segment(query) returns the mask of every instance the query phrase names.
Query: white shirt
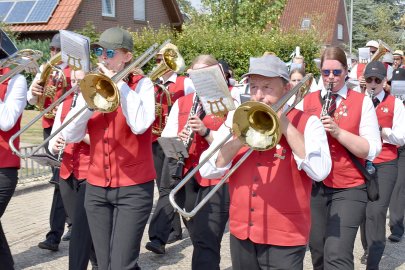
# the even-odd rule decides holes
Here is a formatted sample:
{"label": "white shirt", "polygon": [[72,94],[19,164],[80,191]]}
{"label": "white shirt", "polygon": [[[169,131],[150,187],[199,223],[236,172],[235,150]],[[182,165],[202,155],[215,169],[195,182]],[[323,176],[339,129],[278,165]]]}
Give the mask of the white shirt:
{"label": "white shirt", "polygon": [[[382,128],[381,133],[382,138],[384,143],[387,143],[399,146],[405,145],[405,109],[402,101],[395,97],[394,111],[393,122],[392,128],[387,128],[389,127]],[[386,92],[382,91],[376,96],[380,102],[382,102]],[[368,91],[366,91],[366,95],[369,96]]]}
{"label": "white shirt", "polygon": [[[155,119],[155,105],[154,88],[153,84],[149,78],[143,78],[138,83],[135,90],[130,89],[128,85],[125,82],[121,81],[117,83],[120,93],[120,103],[122,111],[126,119],[126,121],[131,130],[135,134],[142,134],[149,128]],[[79,142],[83,139],[86,134],[87,128],[87,123],[93,114],[93,111],[85,110],[62,131],[62,136],[66,141],[66,143]],[[76,105],[67,115],[66,119],[69,119],[85,105],[85,101],[81,93],[78,97]]]}
{"label": "white shirt", "polygon": [[[32,105],[36,105],[38,101],[38,97],[33,95],[32,92],[32,85],[34,84],[31,84],[28,91],[27,96],[28,103]],[[43,71],[44,65],[41,65],[40,70],[35,76],[32,82],[38,81],[40,78]],[[57,68],[61,69],[63,73],[63,71],[67,66],[67,64],[66,63],[62,63],[59,65],[57,65]],[[55,72],[57,71],[53,71],[53,74],[57,73]],[[62,76],[61,74],[60,76]]]}
{"label": "white shirt", "polygon": [[[195,91],[195,87],[191,79],[187,77],[187,78],[184,79],[184,95],[188,95],[188,94],[196,92]],[[165,83],[170,82],[176,83],[176,80],[178,76],[177,73],[174,72],[165,82],[161,76],[160,79],[162,80],[163,84],[167,84]]]}
{"label": "white shirt", "polygon": [[[326,133],[320,120],[315,116],[311,116],[308,120],[304,131],[305,149],[306,155],[304,159],[301,159],[293,153],[293,155],[299,170],[303,169],[312,180],[321,181],[329,175],[331,168],[331,160]],[[216,162],[218,151],[200,168],[200,174],[206,178],[219,178],[223,176],[228,169],[232,166],[232,162],[223,168],[216,168]],[[226,121],[214,135],[214,140],[208,149],[201,154],[200,162],[229,134],[233,119],[234,111],[228,113]]]}
{"label": "white shirt", "polygon": [[7,87],[7,91],[3,100],[0,99],[0,130],[4,131],[8,131],[13,128],[21,114],[22,114],[27,103],[26,96],[27,98],[27,83],[25,78],[22,74],[17,74],[10,79]]}

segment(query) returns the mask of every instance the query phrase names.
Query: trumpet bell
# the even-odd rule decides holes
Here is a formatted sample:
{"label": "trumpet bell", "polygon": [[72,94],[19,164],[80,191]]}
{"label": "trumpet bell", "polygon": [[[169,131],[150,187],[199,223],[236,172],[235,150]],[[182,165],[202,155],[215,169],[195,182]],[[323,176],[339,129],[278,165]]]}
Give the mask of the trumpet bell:
{"label": "trumpet bell", "polygon": [[108,77],[106,75],[98,73],[86,75],[80,82],[80,88],[83,96],[87,104],[90,109],[94,109],[98,111],[107,113],[115,111],[118,107],[120,102],[119,90],[115,83]]}
{"label": "trumpet bell", "polygon": [[244,103],[236,109],[233,120],[233,129],[234,133],[244,144],[257,151],[265,151],[274,147],[277,145],[281,138],[280,126],[277,114],[270,106],[260,102],[249,101]]}

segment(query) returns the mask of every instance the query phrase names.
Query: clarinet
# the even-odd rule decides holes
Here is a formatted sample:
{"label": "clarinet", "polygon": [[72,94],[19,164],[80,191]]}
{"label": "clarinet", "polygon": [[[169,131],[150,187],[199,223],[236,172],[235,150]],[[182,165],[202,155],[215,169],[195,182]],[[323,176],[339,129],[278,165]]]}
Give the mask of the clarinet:
{"label": "clarinet", "polygon": [[327,92],[326,93],[323,106],[322,107],[321,115],[319,116],[325,116],[329,114],[329,110],[332,103],[332,95],[333,83],[334,82],[330,81],[326,89]]}
{"label": "clarinet", "polygon": [[[65,145],[66,147],[66,142],[64,142],[62,146],[59,150],[57,159],[58,161],[62,161],[63,156],[62,158],[62,156],[64,151]],[[78,91],[75,91],[74,93],[73,100],[71,105],[70,110],[75,107],[77,98],[78,96]]]}
{"label": "clarinet", "polygon": [[[183,170],[185,163],[185,159],[183,155],[181,155],[178,159],[176,166],[177,165],[175,172],[172,174],[172,178],[178,181],[180,181],[183,177]],[[187,138],[183,143],[188,152],[194,137],[194,133],[188,125],[187,123],[185,127],[188,132],[189,136]],[[199,99],[199,98],[196,94],[194,102],[189,114],[187,121],[188,122],[191,117],[197,113],[200,104]]]}

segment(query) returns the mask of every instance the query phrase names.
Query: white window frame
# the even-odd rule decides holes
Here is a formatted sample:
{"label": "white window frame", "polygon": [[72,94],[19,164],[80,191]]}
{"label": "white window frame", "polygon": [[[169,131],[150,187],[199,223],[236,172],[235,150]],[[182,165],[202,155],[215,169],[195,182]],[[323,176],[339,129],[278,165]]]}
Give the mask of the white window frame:
{"label": "white window frame", "polygon": [[341,24],[337,24],[337,39],[339,40],[343,40],[343,25]]}
{"label": "white window frame", "polygon": [[302,22],[301,23],[301,29],[305,30],[310,28],[311,22],[312,21],[308,18],[303,18]]}
{"label": "white window frame", "polygon": [[139,21],[146,21],[146,1],[144,0],[134,0],[133,2],[134,20]]}
{"label": "white window frame", "polygon": [[[102,16],[111,17],[115,17],[115,0],[102,0]],[[108,13],[107,9],[106,7],[108,1],[111,5],[111,13]]]}

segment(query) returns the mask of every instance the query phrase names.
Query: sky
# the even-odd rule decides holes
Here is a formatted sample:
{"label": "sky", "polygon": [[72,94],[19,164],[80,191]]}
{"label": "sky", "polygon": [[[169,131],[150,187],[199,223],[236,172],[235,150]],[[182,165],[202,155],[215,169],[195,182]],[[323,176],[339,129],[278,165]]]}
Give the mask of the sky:
{"label": "sky", "polygon": [[192,5],[198,10],[200,8],[201,2],[200,0],[189,0]]}

